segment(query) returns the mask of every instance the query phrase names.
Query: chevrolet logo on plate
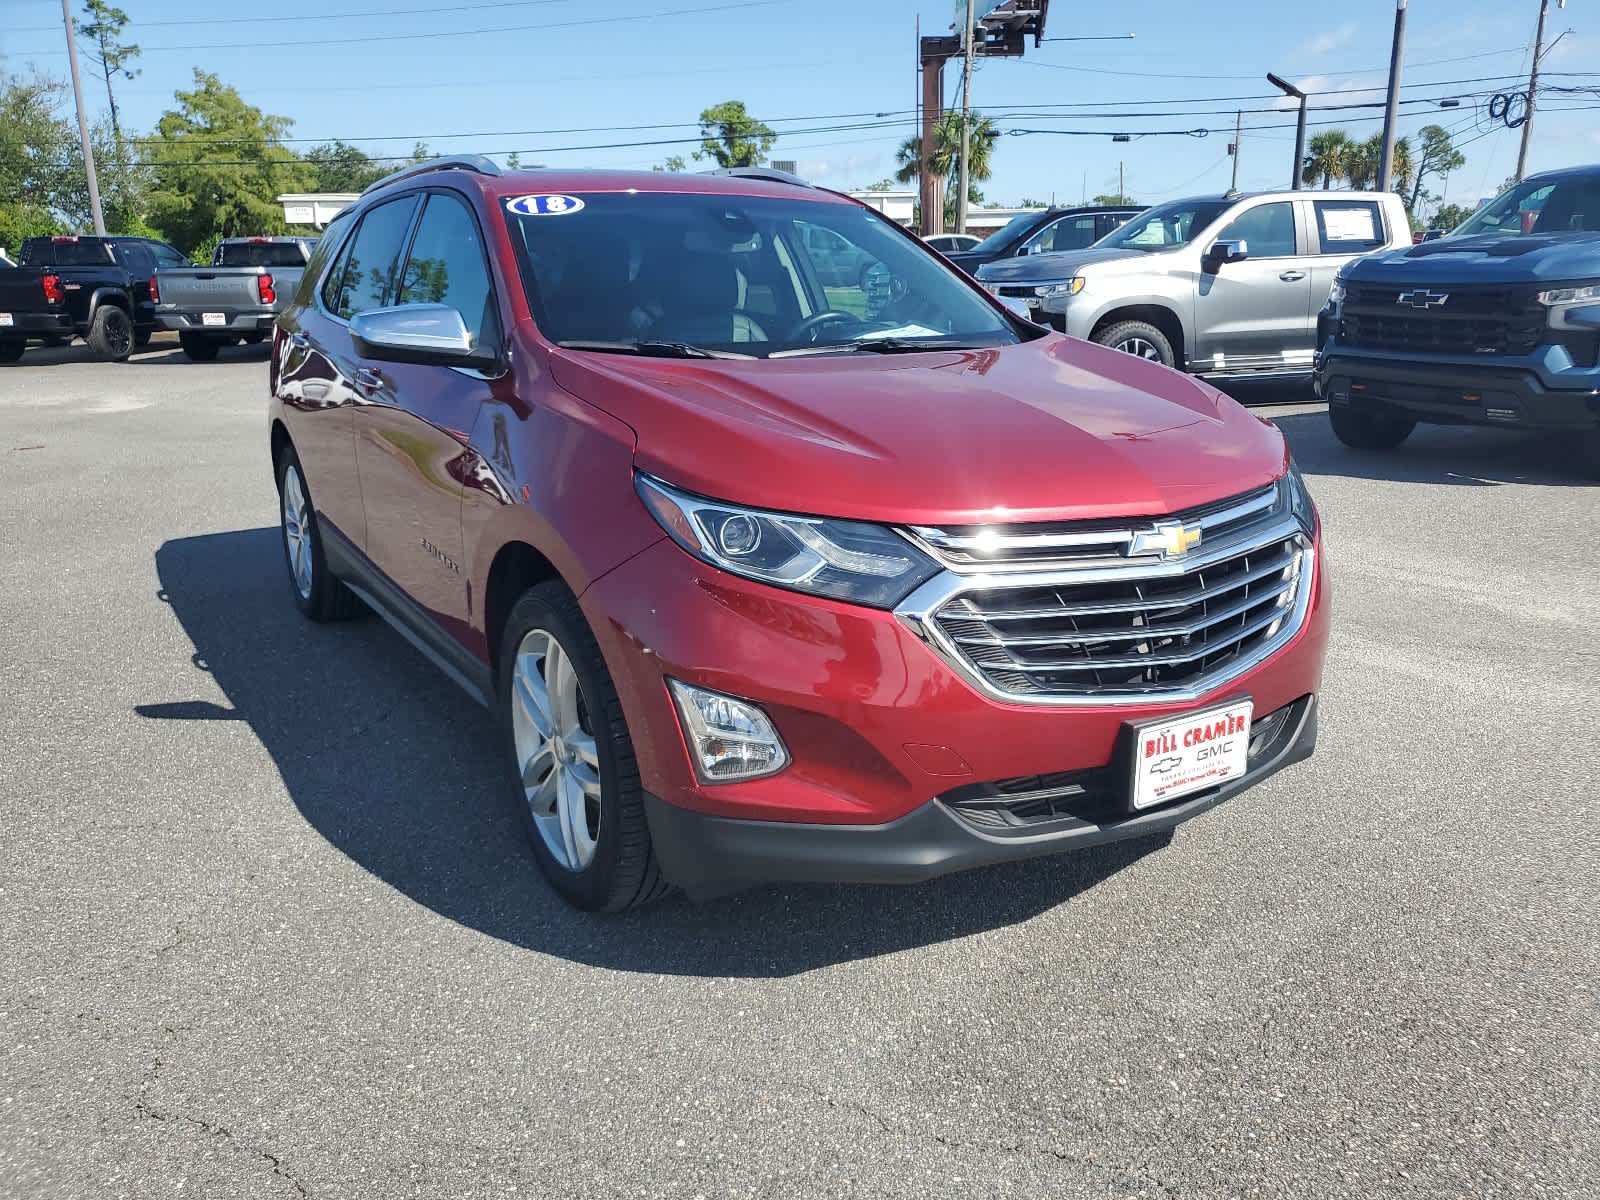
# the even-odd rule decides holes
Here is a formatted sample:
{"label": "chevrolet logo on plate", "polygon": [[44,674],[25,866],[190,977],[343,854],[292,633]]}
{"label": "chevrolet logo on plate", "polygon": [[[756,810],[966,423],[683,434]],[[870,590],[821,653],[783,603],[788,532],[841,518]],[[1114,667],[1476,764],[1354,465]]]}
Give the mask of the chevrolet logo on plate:
{"label": "chevrolet logo on plate", "polygon": [[1449,300],[1449,293],[1439,293],[1424,289],[1415,289],[1410,291],[1399,293],[1396,303],[1409,305],[1418,308],[1430,308],[1442,306]]}
{"label": "chevrolet logo on plate", "polygon": [[1158,522],[1153,530],[1135,532],[1128,552],[1130,556],[1157,555],[1164,559],[1180,558],[1202,542],[1203,530],[1197,526],[1187,526],[1179,522]]}

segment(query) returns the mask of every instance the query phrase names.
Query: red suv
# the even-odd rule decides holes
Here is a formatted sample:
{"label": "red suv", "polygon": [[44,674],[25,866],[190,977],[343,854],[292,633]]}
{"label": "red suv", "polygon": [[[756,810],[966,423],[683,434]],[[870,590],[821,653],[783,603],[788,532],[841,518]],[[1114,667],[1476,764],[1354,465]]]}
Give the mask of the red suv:
{"label": "red suv", "polygon": [[[496,715],[534,853],[556,890],[584,909],[623,909],[679,885],[700,896],[761,880],[902,881],[1169,829],[1312,752],[1329,611],[1318,516],[1275,428],[1201,382],[1153,363],[1047,332],[1014,316],[902,229],[852,200],[767,170],[688,175],[551,170],[503,173],[483,159],[429,163],[379,182],[329,228],[274,336],[270,433],[292,598],[315,621],[373,608]],[[807,248],[844,242],[864,265],[849,281],[825,276]]]}

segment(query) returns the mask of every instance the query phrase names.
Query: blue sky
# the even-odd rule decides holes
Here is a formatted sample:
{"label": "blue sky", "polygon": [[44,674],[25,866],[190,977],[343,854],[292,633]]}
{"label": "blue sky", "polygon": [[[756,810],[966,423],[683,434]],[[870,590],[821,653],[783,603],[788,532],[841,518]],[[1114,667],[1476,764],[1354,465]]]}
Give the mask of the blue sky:
{"label": "blue sky", "polygon": [[[702,107],[737,98],[785,133],[772,155],[799,160],[801,173],[834,187],[861,186],[891,174],[895,145],[911,132],[914,91],[913,28],[919,14],[924,34],[949,28],[954,5],[872,4],[840,0],[618,0],[612,20],[581,0],[466,0],[445,12],[442,0],[282,0],[282,5],[186,0],[120,0],[145,51],[141,77],[118,88],[126,125],[148,128],[200,65],[238,88],[251,103],[294,120],[293,138],[354,140],[374,153],[403,152],[420,136],[437,150],[505,152],[554,165],[647,166],[690,145],[556,151],[552,148],[692,136],[693,128],[621,129],[626,126],[691,124]],[[1135,0],[1095,5],[1055,2],[1046,36],[1137,34],[1131,41],[1051,42],[1019,59],[982,63],[975,77],[974,104],[993,113],[1002,129],[1087,128],[1096,136],[1006,136],[999,145],[985,195],[997,204],[1114,191],[1121,161],[1130,194],[1147,201],[1228,186],[1232,110],[1271,108],[1263,96],[1268,69],[1319,92],[1315,105],[1378,101],[1386,73],[1394,0],[1370,0],[1323,6],[1280,0]],[[1538,0],[1411,0],[1406,76],[1407,96],[1432,99],[1504,88],[1526,72]],[[1464,203],[1493,192],[1514,167],[1518,134],[1489,124],[1479,96],[1452,110],[1408,104],[1402,133],[1434,120],[1460,130],[1469,163],[1448,181],[1448,199]],[[1536,169],[1600,160],[1600,96],[1543,97],[1530,164]],[[58,0],[4,0],[0,69],[66,73]],[[1293,131],[1291,114],[1268,111],[1246,114],[1239,180],[1243,188],[1282,186],[1288,178]],[[1600,3],[1575,0],[1563,12],[1552,7],[1547,38],[1573,29],[1545,58],[1546,72],[1586,72],[1600,47]],[[1374,108],[1311,115],[1365,135],[1381,128]],[[1126,109],[1131,101],[1170,117],[1063,119],[1070,104],[1089,112]],[[1110,131],[1214,128],[1209,137],[1149,136],[1113,144]],[[1600,87],[1600,76],[1551,75],[1553,84]],[[959,102],[959,71],[949,67],[946,97]],[[103,107],[104,87],[85,76],[92,103]]]}

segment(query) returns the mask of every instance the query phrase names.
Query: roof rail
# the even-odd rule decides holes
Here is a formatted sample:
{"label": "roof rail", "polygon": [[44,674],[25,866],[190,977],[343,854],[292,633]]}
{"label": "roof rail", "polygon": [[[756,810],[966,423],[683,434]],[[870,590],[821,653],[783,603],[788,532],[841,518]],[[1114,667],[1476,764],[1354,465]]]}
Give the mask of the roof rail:
{"label": "roof rail", "polygon": [[762,180],[810,188],[814,186],[807,181],[795,174],[769,167],[757,166],[718,168],[700,172],[700,174]]}
{"label": "roof rail", "polygon": [[452,169],[465,170],[484,175],[497,176],[503,174],[498,165],[485,156],[468,154],[435,158],[421,163],[408,166],[383,177],[364,188],[362,195],[409,178],[431,172]]}

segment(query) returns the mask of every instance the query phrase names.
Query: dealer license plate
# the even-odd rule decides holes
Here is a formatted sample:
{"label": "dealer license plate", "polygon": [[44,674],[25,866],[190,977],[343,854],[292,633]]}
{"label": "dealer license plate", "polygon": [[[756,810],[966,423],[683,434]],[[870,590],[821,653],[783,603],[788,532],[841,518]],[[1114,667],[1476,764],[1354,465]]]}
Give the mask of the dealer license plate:
{"label": "dealer license plate", "polygon": [[212,313],[208,312],[202,314],[202,324],[205,326],[222,326],[226,324],[226,318],[224,313]]}
{"label": "dealer license plate", "polygon": [[1215,786],[1246,773],[1253,705],[1248,698],[1231,704],[1137,726],[1130,802],[1134,810],[1148,809]]}
{"label": "dealer license plate", "polygon": [[0,313],[0,327],[11,327],[15,324],[11,313]]}

